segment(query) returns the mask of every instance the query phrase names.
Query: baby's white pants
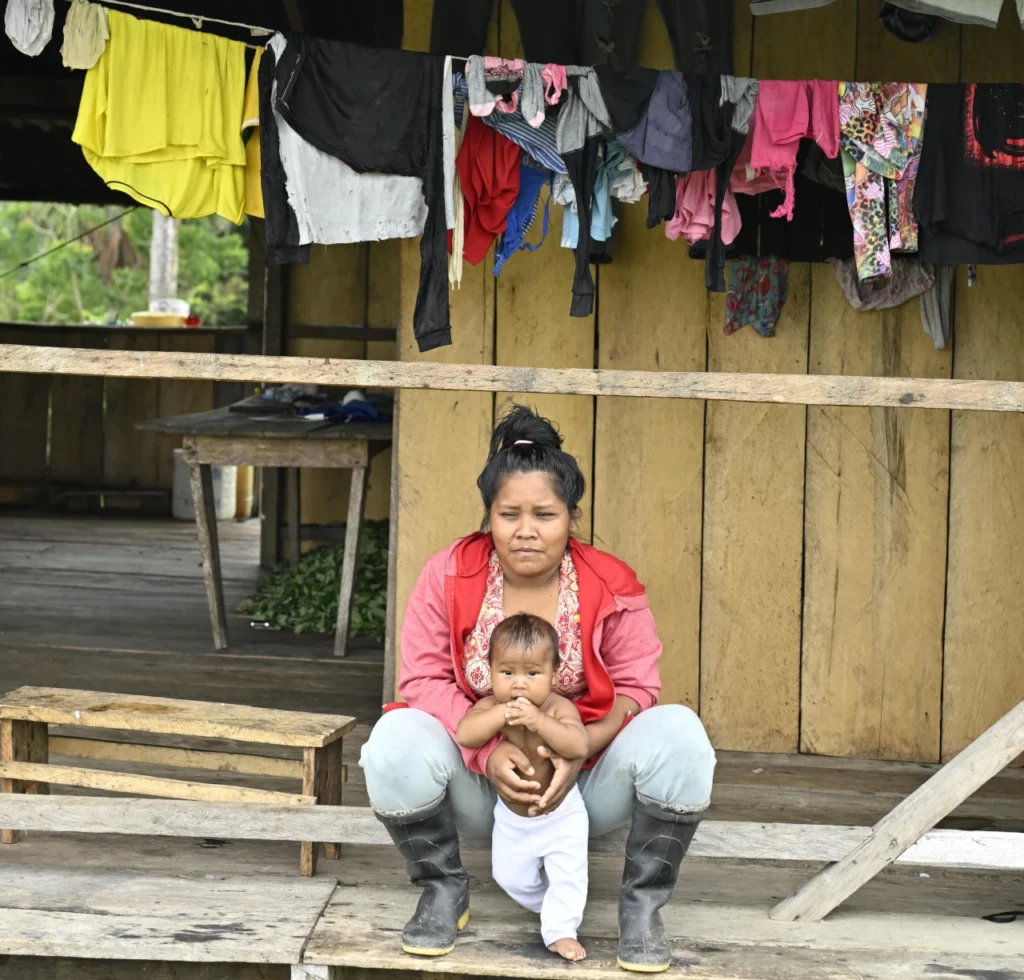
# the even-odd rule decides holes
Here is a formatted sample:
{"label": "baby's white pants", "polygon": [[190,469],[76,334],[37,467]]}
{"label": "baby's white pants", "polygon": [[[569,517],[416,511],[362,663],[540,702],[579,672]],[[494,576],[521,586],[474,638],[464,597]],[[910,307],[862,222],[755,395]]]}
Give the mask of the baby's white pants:
{"label": "baby's white pants", "polygon": [[524,817],[512,811],[499,799],[495,807],[492,840],[492,875],[497,884],[522,906],[540,915],[542,939],[546,947],[563,938],[576,938],[586,904],[588,881],[588,815],[578,786],[574,786],[560,806],[550,813],[535,817]]}

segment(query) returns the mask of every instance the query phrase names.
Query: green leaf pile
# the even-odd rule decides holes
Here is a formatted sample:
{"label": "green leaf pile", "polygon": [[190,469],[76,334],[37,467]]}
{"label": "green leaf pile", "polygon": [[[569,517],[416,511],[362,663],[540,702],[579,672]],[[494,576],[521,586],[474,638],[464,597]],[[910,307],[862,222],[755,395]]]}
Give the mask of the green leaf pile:
{"label": "green leaf pile", "polygon": [[[343,546],[324,546],[305,554],[297,565],[280,565],[261,586],[257,593],[239,605],[237,612],[269,623],[272,629],[304,633],[332,633],[336,626],[342,560],[344,551]],[[367,636],[383,642],[385,632],[388,552],[388,520],[365,522],[355,586],[350,635]]]}

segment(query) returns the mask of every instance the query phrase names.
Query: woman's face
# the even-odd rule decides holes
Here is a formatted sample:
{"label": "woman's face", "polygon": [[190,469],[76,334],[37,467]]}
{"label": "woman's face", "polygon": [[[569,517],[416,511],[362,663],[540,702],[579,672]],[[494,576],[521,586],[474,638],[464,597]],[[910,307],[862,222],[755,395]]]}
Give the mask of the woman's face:
{"label": "woman's face", "polygon": [[569,539],[570,516],[567,506],[553,490],[550,477],[546,472],[534,471],[509,475],[501,485],[490,510],[489,522],[499,560],[506,575],[526,579],[547,578],[559,566]]}

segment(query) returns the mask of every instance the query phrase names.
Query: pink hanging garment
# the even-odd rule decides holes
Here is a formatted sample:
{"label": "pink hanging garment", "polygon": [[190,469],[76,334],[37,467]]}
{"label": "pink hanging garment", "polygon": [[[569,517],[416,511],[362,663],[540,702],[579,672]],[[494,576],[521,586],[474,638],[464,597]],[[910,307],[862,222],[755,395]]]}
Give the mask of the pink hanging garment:
{"label": "pink hanging garment", "polygon": [[[665,232],[667,238],[674,240],[682,237],[690,244],[710,238],[714,225],[714,215],[717,180],[715,169],[695,172],[676,178],[676,202],[674,216],[667,222]],[[742,227],[735,196],[731,189],[727,189],[723,203],[721,235],[723,244],[728,245],[734,241]]]}
{"label": "pink hanging garment", "polygon": [[840,131],[839,120],[838,83],[833,81],[803,80],[799,81],[761,81],[758,95],[750,127],[750,166],[756,173],[769,172],[784,180],[785,196],[783,203],[770,216],[792,219],[794,203],[794,176],[800,139],[813,138],[829,158],[838,157]]}

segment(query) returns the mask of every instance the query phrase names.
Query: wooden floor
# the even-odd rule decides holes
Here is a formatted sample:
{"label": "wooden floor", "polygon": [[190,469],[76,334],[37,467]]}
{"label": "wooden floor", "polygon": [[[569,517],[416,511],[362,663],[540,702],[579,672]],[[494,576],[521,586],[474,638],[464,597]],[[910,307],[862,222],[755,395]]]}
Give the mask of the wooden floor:
{"label": "wooden floor", "polygon": [[[24,980],[288,980],[290,962],[339,965],[351,980],[371,968],[544,978],[574,972],[597,978],[620,976],[613,959],[614,905],[620,866],[613,854],[593,855],[591,901],[582,932],[593,952],[585,971],[562,966],[540,947],[533,918],[518,909],[492,884],[485,851],[466,850],[472,876],[474,917],[454,956],[435,962],[411,961],[398,950],[397,934],[416,897],[392,848],[346,845],[340,862],[321,859],[318,878],[302,883],[296,877],[298,845],[254,842],[92,837],[79,835],[35,834],[0,852],[0,978]],[[298,642],[287,636],[251,633],[242,617],[231,619],[232,649],[212,653],[193,528],[168,521],[2,517],[0,522],[0,690],[23,685],[66,686],[352,714],[361,722],[344,743],[349,772],[344,803],[367,805],[358,752],[379,712],[382,669],[379,653],[364,651],[340,663],[331,656],[329,640]],[[813,866],[746,864],[691,858],[665,919],[676,945],[678,967],[699,980],[954,977],[1024,980],[1024,933],[1020,924],[995,926],[980,917],[1022,905],[1024,878],[1010,873],[969,874],[900,866],[881,875],[820,926],[772,923],[766,911],[811,875]],[[723,752],[719,760],[711,816],[720,820],[870,825],[935,771],[929,765]],[[965,829],[1024,830],[1024,770],[1008,770],[963,805],[945,825]],[[221,524],[229,606],[248,593],[256,580],[256,527]],[[211,773],[209,779],[295,791],[292,780]],[[107,767],[194,779],[196,771],[108,762]],[[190,746],[190,740],[152,736],[152,742]],[[289,912],[275,913],[287,896]]]}

